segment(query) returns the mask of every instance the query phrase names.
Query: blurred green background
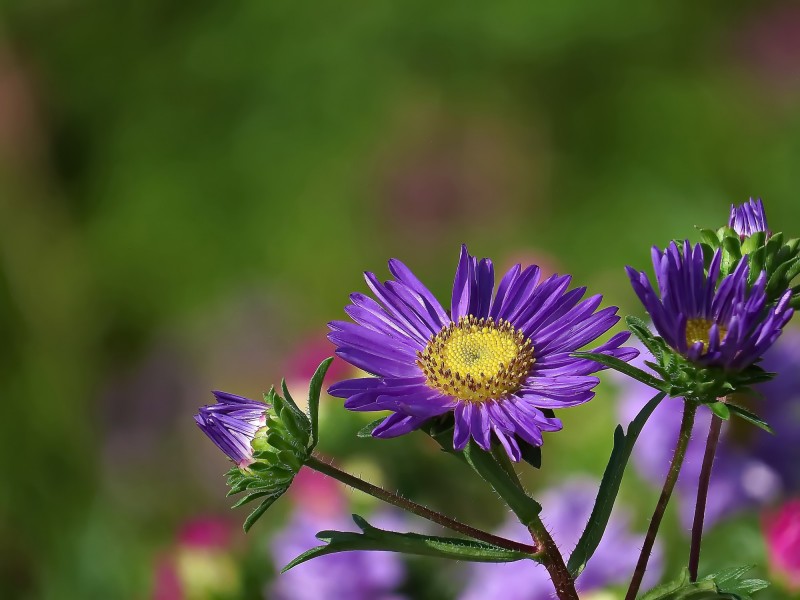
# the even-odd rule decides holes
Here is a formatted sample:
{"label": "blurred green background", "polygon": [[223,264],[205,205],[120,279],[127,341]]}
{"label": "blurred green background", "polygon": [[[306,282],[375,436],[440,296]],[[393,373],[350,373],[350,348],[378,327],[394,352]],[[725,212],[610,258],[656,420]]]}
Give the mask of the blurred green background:
{"label": "blurred green background", "polygon": [[[623,264],[647,265],[650,245],[726,222],[729,203],[764,196],[773,228],[798,233],[797,177],[800,152],[800,10],[792,3],[730,1],[487,2],[281,2],[5,0],[0,6],[0,465],[0,598],[148,598],[156,557],[172,546],[177,526],[194,514],[228,515],[223,476],[227,462],[193,425],[192,414],[218,388],[255,396],[288,371],[308,340],[322,341],[327,320],[342,318],[348,292],[365,289],[360,272],[369,268],[384,276],[387,257],[402,257],[439,296],[448,294],[460,242],[504,267],[520,260],[567,272],[629,313],[640,310],[626,282]],[[362,421],[330,400],[324,449],[422,500],[491,527],[502,518],[434,480],[455,476],[444,463],[420,475],[408,459],[420,451],[417,437],[385,442],[354,440]],[[555,482],[566,472],[601,474],[616,417],[606,392],[595,403],[563,414],[568,432],[547,437],[543,470],[529,478],[533,487]],[[256,564],[270,525],[240,543]],[[644,524],[654,495],[648,490],[636,516]],[[625,484],[628,498],[641,496],[633,478]],[[732,529],[758,527],[756,516]]]}

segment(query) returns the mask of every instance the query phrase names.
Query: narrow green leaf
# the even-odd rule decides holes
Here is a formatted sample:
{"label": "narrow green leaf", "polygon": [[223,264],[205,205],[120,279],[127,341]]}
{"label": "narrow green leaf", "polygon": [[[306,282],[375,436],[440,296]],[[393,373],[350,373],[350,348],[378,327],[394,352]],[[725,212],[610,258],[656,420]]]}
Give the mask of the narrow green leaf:
{"label": "narrow green leaf", "polygon": [[662,381],[642,370],[637,368],[618,358],[599,353],[585,352],[575,352],[571,355],[578,358],[584,358],[592,360],[637,380],[659,391],[663,391],[666,384]]}
{"label": "narrow green leaf", "polygon": [[618,425],[615,431],[613,448],[599,488],[597,497],[588,523],[568,562],[568,569],[575,578],[580,574],[597,548],[606,528],[623,478],[626,466],[638,437],[650,416],[667,394],[661,392],[652,398],[637,415],[628,427],[627,433],[623,433],[622,427]]}
{"label": "narrow green leaf", "polygon": [[746,421],[770,433],[774,434],[774,430],[769,425],[769,424],[753,413],[742,407],[731,403],[727,403],[727,407],[735,414]]}
{"label": "narrow green leaf", "polygon": [[414,533],[402,533],[384,530],[373,527],[357,514],[352,516],[361,529],[362,533],[334,531],[322,531],[317,534],[318,539],[328,543],[309,550],[298,556],[283,568],[283,572],[314,558],[330,554],[355,550],[384,551],[476,562],[511,562],[527,559],[537,560],[537,556],[508,550],[475,540],[423,535]]}
{"label": "narrow green leaf", "polygon": [[626,323],[631,331],[645,346],[656,359],[660,360],[663,355],[663,349],[649,329],[646,323],[637,317],[633,316],[626,316]]}
{"label": "narrow green leaf", "polygon": [[730,411],[727,404],[722,402],[716,402],[708,404],[708,405],[711,410],[715,415],[724,420],[728,420],[730,417]]}
{"label": "narrow green leaf", "polygon": [[385,420],[385,416],[375,420],[366,425],[359,430],[356,435],[360,438],[371,438],[373,430]]}
{"label": "narrow green leaf", "polygon": [[333,357],[329,357],[321,363],[312,377],[309,388],[308,405],[308,410],[311,426],[311,434],[309,444],[310,451],[317,446],[318,441],[319,419],[318,413],[319,409],[319,403],[322,386],[325,375],[333,360]]}

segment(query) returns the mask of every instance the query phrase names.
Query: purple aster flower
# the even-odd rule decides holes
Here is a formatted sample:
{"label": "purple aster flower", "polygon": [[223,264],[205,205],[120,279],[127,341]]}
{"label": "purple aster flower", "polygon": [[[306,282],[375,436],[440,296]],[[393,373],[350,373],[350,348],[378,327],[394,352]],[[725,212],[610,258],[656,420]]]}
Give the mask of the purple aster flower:
{"label": "purple aster flower", "polygon": [[[599,547],[577,580],[576,587],[583,594],[626,582],[635,567],[644,536],[631,533],[629,516],[617,506],[614,511]],[[553,596],[553,587],[546,569],[540,564],[505,563],[501,564],[476,564],[470,568],[471,578],[459,600],[484,600],[490,598],[501,598],[505,600],[550,600]],[[574,548],[591,513],[599,483],[579,478],[542,494],[543,520],[562,551]],[[647,571],[645,585],[652,586],[660,579],[663,563],[661,547],[656,545]],[[497,533],[505,537],[522,541],[529,540],[530,533],[518,522],[509,522]]]}
{"label": "purple aster flower", "polygon": [[[590,375],[602,368],[597,362],[573,358],[571,354],[603,334],[618,322],[615,306],[596,311],[603,297],[596,295],[582,301],[586,288],[567,290],[572,277],[554,275],[540,282],[540,267],[516,265],[506,273],[495,290],[494,264],[488,259],[476,260],[463,245],[454,283],[449,313],[403,263],[391,259],[388,266],[395,279],[382,284],[373,273],[366,273],[366,281],[378,301],[360,293],[353,294],[345,312],[356,322],[331,322],[329,338],[337,347],[336,355],[377,377],[345,380],[330,387],[329,394],[346,399],[345,408],[357,411],[389,411],[393,413],[372,431],[375,437],[388,438],[411,432],[430,418],[452,412],[455,420],[454,448],[463,449],[471,437],[483,450],[489,450],[494,435],[514,462],[522,457],[517,437],[532,445],[542,446],[542,432],[560,430],[563,424],[548,411],[578,405],[591,399],[599,379]],[[593,350],[628,361],[637,351],[621,346],[630,336],[622,332]]]}
{"label": "purple aster flower", "polygon": [[[711,478],[706,511],[706,525],[710,526],[727,516],[747,507],[766,504],[780,494],[782,483],[772,464],[758,456],[751,444],[753,437],[775,437],[759,429],[750,427],[744,433],[738,420],[724,422]],[[633,464],[638,474],[655,489],[660,489],[668,470],[680,428],[682,398],[667,398],[657,407],[645,426],[634,449]],[[701,405],[697,411],[691,439],[677,484],[677,502],[682,523],[688,528],[692,522],[701,467],[712,414],[707,406]],[[630,423],[654,394],[654,389],[636,380],[614,373],[613,377],[620,387],[619,417],[622,424]],[[631,362],[635,367],[651,372],[644,362],[654,358],[643,348],[640,356]],[[800,422],[794,439],[800,441]]]}
{"label": "purple aster flower", "polygon": [[782,330],[793,314],[789,304],[791,292],[787,291],[774,306],[767,308],[766,273],[762,272],[750,289],[748,285],[749,268],[748,261],[742,260],[733,273],[723,278],[717,287],[720,274],[721,250],[715,251],[706,276],[702,249],[699,244],[693,247],[685,240],[683,250],[674,242],[663,252],[655,246],[651,252],[660,294],[655,292],[647,275],[630,267],[626,268],[634,290],[650,315],[657,331],[667,344],[693,362],[705,366],[718,366],[730,371],[739,371],[755,363],[780,335]]}
{"label": "purple aster flower", "polygon": [[213,391],[217,403],[201,407],[199,414],[195,415],[195,420],[202,431],[240,468],[244,468],[253,463],[253,450],[251,444],[258,430],[266,425],[266,411],[270,408],[267,404],[224,392]]}
{"label": "purple aster flower", "polygon": [[770,233],[767,224],[763,203],[760,197],[754,201],[751,197],[749,201],[738,207],[732,204],[728,226],[731,228],[743,239],[752,235],[758,232]]}
{"label": "purple aster flower", "polygon": [[[405,568],[400,555],[388,552],[352,551],[323,556],[297,566],[277,577],[265,597],[276,600],[311,600],[328,599],[367,600],[403,600],[395,591],[405,580]],[[272,554],[276,567],[280,569],[297,556],[321,543],[316,537],[316,533],[322,530],[353,531],[353,522],[344,513],[335,515],[300,509],[293,514],[284,528],[272,537]],[[382,527],[389,523],[396,526],[397,518],[392,515],[383,516],[379,514],[374,517],[374,522]]]}
{"label": "purple aster flower", "polygon": [[753,398],[750,407],[770,424],[774,431],[775,436],[755,429],[751,438],[744,438],[754,455],[774,469],[780,477],[785,491],[792,493],[800,493],[800,418],[800,330],[790,328],[766,354],[762,364],[765,370],[776,373],[776,378],[756,386],[756,390],[763,398]]}

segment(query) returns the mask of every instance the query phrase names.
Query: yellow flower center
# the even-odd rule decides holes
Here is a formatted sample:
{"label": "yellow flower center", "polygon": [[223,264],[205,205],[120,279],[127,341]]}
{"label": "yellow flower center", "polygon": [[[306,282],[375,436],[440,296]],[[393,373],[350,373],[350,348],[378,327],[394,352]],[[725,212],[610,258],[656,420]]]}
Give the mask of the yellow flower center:
{"label": "yellow flower center", "polygon": [[[690,347],[700,341],[703,345],[703,350],[706,351],[709,345],[710,331],[715,322],[704,318],[687,319],[686,330],[686,337],[687,343]],[[718,325],[720,341],[724,338],[727,333],[727,328]]]}
{"label": "yellow flower center", "polygon": [[519,390],[535,362],[534,349],[530,340],[505,320],[479,319],[471,315],[463,317],[456,323],[451,323],[430,339],[425,349],[418,353],[417,363],[425,375],[429,386],[462,400],[478,402],[502,398]]}

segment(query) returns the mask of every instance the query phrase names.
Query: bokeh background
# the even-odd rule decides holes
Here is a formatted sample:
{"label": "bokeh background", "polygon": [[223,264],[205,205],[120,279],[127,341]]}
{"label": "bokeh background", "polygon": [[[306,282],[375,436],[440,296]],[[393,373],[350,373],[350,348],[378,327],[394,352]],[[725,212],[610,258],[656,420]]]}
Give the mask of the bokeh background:
{"label": "bokeh background", "polygon": [[[440,296],[448,294],[460,242],[504,267],[522,261],[569,273],[627,313],[642,313],[624,277],[624,264],[648,265],[650,245],[697,234],[692,227],[724,225],[730,203],[763,196],[773,229],[800,233],[797,174],[800,155],[800,10],[794,2],[691,1],[531,2],[285,2],[5,0],[0,9],[0,598],[276,598],[274,542],[297,501],[286,497],[246,538],[238,532],[244,511],[229,512],[224,483],[225,459],[195,427],[191,415],[217,388],[255,397],[285,375],[298,390],[326,352],[325,322],[341,317],[349,291],[364,290],[363,269],[386,275],[385,259],[400,257]],[[367,419],[325,401],[322,450],[358,473],[485,527],[497,527],[506,516],[494,498],[426,444],[421,435],[383,442],[354,438]],[[566,431],[546,437],[543,470],[525,474],[529,487],[542,490],[572,475],[600,477],[618,415],[613,382],[588,406],[563,411]],[[708,536],[707,565],[756,563],[761,574],[769,572],[760,511],[752,508],[720,523]],[[465,566],[413,560],[397,592],[408,598],[457,598]],[[657,493],[632,471],[622,491],[636,528],[643,529]],[[671,511],[664,571],[674,576],[685,559],[687,531]],[[373,510],[367,499],[341,492],[361,512]],[[792,597],[778,585],[762,597]]]}

